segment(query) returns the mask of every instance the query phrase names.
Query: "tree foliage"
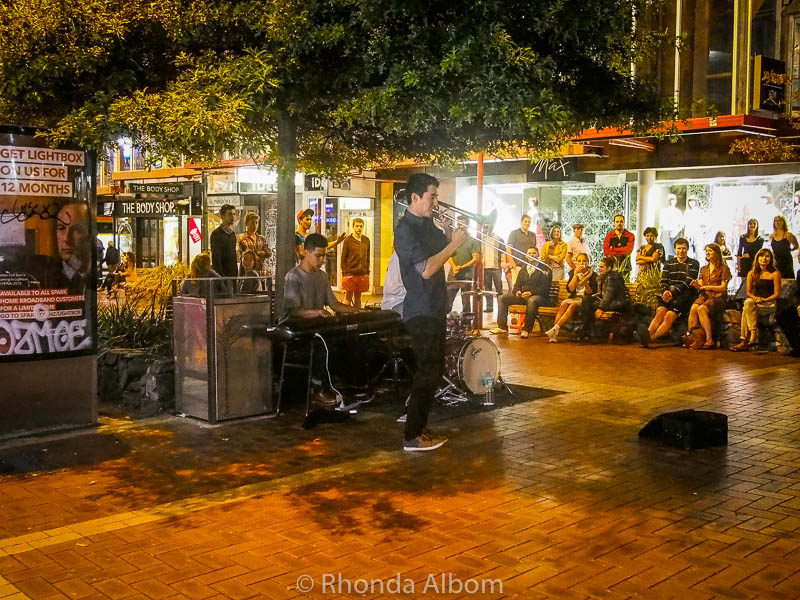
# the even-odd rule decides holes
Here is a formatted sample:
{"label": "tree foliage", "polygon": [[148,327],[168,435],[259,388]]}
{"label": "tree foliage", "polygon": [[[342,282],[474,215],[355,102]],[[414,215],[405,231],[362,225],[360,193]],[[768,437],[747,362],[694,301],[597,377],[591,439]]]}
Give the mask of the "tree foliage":
{"label": "tree foliage", "polygon": [[429,160],[458,158],[475,149],[498,152],[508,145],[553,149],[566,137],[588,127],[623,126],[643,129],[663,118],[663,104],[647,81],[633,78],[629,70],[655,36],[631,18],[654,8],[651,0],[200,0],[125,1],[107,0],[11,0],[0,5],[0,121],[47,127],[54,142],[69,141],[98,149],[127,134],[137,146],[168,156],[183,155],[193,160],[214,161],[223,150],[239,155],[276,156],[279,117],[290,118],[296,128],[298,165],[307,171],[328,172],[413,157]]}

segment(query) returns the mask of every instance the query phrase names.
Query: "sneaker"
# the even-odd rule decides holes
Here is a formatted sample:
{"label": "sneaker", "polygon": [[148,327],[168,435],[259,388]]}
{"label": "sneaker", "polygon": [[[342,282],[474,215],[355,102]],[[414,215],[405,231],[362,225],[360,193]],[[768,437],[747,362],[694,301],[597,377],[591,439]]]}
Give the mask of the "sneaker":
{"label": "sneaker", "polygon": [[491,334],[499,335],[508,333],[508,331],[509,330],[498,327],[496,327],[491,330],[490,331]]}
{"label": "sneaker", "polygon": [[556,343],[558,342],[557,338],[553,337],[549,337],[549,343]]}
{"label": "sneaker", "polygon": [[427,433],[423,433],[418,437],[411,440],[404,440],[404,444],[403,449],[410,452],[435,450],[443,445],[447,442],[447,438],[437,438]]}
{"label": "sneaker", "polygon": [[399,416],[396,420],[397,423],[405,423],[407,418],[407,414],[402,414],[404,415]]}
{"label": "sneaker", "polygon": [[555,338],[556,334],[555,329],[555,327],[554,327],[544,332],[547,337],[551,339],[552,342]]}
{"label": "sneaker", "polygon": [[528,331],[523,330],[520,334],[520,337],[524,339],[529,337],[529,335],[530,335]]}

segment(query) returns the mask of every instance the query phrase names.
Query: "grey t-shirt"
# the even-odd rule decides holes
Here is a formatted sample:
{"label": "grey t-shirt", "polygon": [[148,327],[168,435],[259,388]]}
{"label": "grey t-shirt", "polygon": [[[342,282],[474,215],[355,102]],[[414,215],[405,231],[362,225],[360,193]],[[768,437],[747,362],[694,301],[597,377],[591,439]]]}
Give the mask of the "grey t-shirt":
{"label": "grey t-shirt", "polygon": [[326,305],[332,307],[338,302],[332,291],[326,273],[320,270],[313,271],[309,274],[298,265],[286,273],[283,305],[281,320],[288,318],[295,309],[323,309]]}

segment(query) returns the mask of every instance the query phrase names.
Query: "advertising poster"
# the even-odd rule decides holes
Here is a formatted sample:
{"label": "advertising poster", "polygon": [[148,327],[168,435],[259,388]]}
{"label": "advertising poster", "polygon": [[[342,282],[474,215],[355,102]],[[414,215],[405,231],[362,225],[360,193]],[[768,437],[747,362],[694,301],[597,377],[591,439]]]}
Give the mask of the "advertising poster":
{"label": "advertising poster", "polygon": [[92,220],[89,160],[84,150],[52,149],[31,134],[25,135],[0,129],[0,361],[64,357],[93,353],[95,345],[94,318],[95,295],[94,266],[94,229]]}

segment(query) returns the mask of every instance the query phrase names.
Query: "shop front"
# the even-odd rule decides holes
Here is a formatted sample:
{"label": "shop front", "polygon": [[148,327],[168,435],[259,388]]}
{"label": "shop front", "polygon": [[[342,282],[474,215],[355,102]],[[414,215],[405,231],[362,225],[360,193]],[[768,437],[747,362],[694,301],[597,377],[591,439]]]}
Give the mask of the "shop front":
{"label": "shop front", "polygon": [[[375,205],[376,186],[374,176],[370,173],[360,177],[351,177],[340,180],[327,180],[315,175],[305,175],[302,200],[297,209],[308,208],[314,211],[311,231],[325,236],[330,242],[335,240],[343,233],[353,233],[353,221],[357,218],[362,220],[364,224],[363,235],[369,238],[371,245],[370,268],[370,294],[379,285],[380,277],[376,270],[380,262],[380,217]],[[342,245],[338,244],[327,253],[325,269],[332,287],[338,290],[341,286],[341,259]]]}
{"label": "shop front", "polygon": [[115,200],[101,203],[98,212],[98,228],[101,233],[101,239],[107,247],[108,241],[113,241],[122,253],[133,252],[136,256],[136,266],[146,268],[183,262],[188,263],[201,250],[202,228],[202,201],[199,191],[199,185],[194,182],[175,183],[127,183],[127,194],[117,196]]}
{"label": "shop front", "polygon": [[[277,172],[271,167],[246,166],[208,173],[206,180],[206,209],[205,216],[209,233],[220,225],[219,209],[226,204],[234,206],[237,211],[237,220],[233,226],[238,235],[244,233],[246,228],[245,224],[246,214],[253,213],[259,216],[259,228],[257,232],[265,237],[270,248],[275,249],[277,230]],[[275,261],[275,253],[266,261],[269,272],[274,273]]]}

